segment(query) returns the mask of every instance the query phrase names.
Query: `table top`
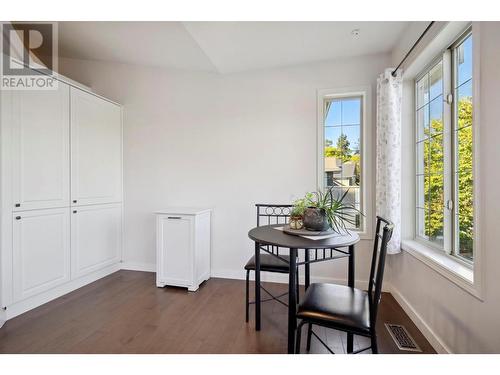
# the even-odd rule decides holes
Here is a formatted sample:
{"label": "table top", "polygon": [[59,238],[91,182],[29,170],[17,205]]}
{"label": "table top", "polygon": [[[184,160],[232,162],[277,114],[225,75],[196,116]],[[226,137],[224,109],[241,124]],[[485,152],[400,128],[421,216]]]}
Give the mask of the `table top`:
{"label": "table top", "polygon": [[276,225],[271,225],[256,227],[250,230],[248,233],[249,238],[258,243],[277,246],[287,248],[307,249],[338,248],[345,247],[356,244],[360,239],[358,233],[349,231],[348,233],[320,240],[314,240],[298,236],[287,234],[282,231],[274,228],[284,227],[284,224],[278,224]]}

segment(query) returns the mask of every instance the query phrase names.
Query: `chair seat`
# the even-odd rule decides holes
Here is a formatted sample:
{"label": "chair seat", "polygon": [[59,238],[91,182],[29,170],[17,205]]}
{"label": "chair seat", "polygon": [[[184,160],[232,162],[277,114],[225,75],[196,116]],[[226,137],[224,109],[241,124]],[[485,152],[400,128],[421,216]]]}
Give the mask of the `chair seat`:
{"label": "chair seat", "polygon": [[313,283],[307,290],[302,301],[299,306],[297,316],[300,318],[313,323],[333,328],[342,329],[359,332],[361,334],[370,334],[370,318],[368,293],[358,289],[336,284]]}
{"label": "chair seat", "polygon": [[[260,267],[261,271],[269,272],[284,273],[289,273],[289,264],[286,262],[280,259],[275,256],[268,254],[260,254]],[[249,260],[245,266],[245,270],[255,270],[255,256],[252,256]],[[280,255],[280,257],[289,261],[289,255]]]}

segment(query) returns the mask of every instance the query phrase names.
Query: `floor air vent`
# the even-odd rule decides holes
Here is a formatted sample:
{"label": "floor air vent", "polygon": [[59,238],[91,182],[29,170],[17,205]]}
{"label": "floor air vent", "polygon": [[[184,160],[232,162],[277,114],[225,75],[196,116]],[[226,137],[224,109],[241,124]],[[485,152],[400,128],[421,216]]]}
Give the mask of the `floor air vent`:
{"label": "floor air vent", "polygon": [[421,352],[422,351],[415,341],[403,325],[386,323],[385,325],[395,343],[400,350],[407,351]]}

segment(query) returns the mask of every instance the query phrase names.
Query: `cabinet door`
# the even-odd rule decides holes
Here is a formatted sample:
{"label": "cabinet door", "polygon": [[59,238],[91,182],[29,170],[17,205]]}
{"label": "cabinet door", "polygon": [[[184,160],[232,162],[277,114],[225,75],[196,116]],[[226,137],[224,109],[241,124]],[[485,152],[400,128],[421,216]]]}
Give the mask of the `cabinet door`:
{"label": "cabinet door", "polygon": [[75,88],[71,88],[71,203],[77,205],[110,203],[111,202],[121,202],[122,182],[122,141],[121,110],[119,106],[98,97]]}
{"label": "cabinet door", "polygon": [[188,286],[192,284],[193,276],[193,265],[192,261],[193,241],[193,219],[189,216],[168,216],[158,215],[157,228],[158,238],[157,238],[159,270],[161,282],[168,285],[181,286]]}
{"label": "cabinet door", "polygon": [[108,204],[106,205],[100,205],[73,207],[71,212],[71,267],[73,279],[98,270],[112,264],[116,263],[120,260],[122,240],[122,208],[121,204]]}
{"label": "cabinet door", "polygon": [[69,217],[69,208],[48,209],[13,213],[13,280],[14,300],[20,300],[50,289],[70,280],[70,240]]}
{"label": "cabinet door", "polygon": [[10,112],[10,119],[12,131],[12,152],[13,202],[15,211],[69,206],[69,86],[59,81],[58,90],[30,91],[13,91]]}

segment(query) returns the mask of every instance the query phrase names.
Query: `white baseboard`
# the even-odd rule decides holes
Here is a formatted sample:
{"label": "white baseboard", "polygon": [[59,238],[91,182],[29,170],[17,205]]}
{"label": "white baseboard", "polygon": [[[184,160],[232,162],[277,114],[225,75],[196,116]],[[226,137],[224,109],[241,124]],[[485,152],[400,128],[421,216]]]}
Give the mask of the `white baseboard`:
{"label": "white baseboard", "polygon": [[153,263],[147,263],[127,262],[122,262],[121,265],[121,269],[126,270],[138,271],[151,272],[156,272],[156,265]]}
{"label": "white baseboard", "polygon": [[418,313],[414,308],[402,295],[392,284],[390,292],[405,312],[436,351],[437,353],[444,354],[450,354],[454,352],[446,345],[443,341],[432,329]]}
{"label": "white baseboard", "polygon": [[[212,269],[211,273],[211,277],[231,279],[244,280],[246,279],[246,271],[244,270],[239,271],[229,270],[216,270]],[[288,274],[281,274],[277,273],[263,272],[261,275],[261,281],[265,282],[280,283],[288,283]],[[324,283],[330,283],[346,285],[348,280],[329,277],[311,275],[311,282]],[[368,289],[368,281],[364,280],[356,280],[355,283],[356,287],[363,289]],[[303,272],[299,272],[299,284],[304,285],[305,278]],[[390,286],[384,284],[383,289],[384,292],[390,292]],[[254,280],[254,273],[250,272],[250,280]]]}
{"label": "white baseboard", "polygon": [[60,297],[68,293],[113,273],[121,269],[121,263],[118,263],[71,281],[63,285],[61,285],[43,293],[37,295],[15,303],[7,307],[7,310],[4,311],[5,315],[5,320],[11,319],[23,313],[40,306],[50,301]]}

